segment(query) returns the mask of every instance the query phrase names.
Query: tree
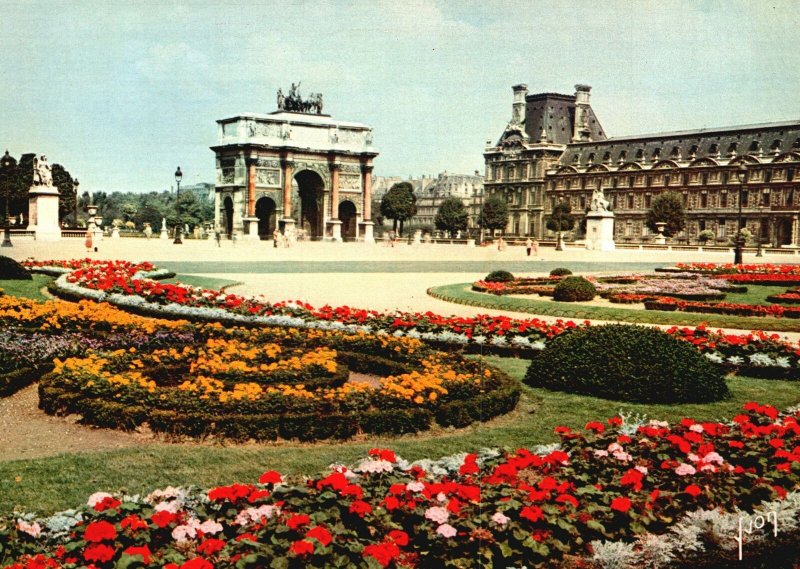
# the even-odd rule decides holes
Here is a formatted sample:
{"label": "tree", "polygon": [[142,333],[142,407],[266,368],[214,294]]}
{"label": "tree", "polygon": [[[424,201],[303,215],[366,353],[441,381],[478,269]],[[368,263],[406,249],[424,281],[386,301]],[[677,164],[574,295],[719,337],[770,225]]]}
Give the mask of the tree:
{"label": "tree", "polygon": [[650,209],[647,211],[646,224],[648,228],[655,232],[659,231],[655,223],[665,223],[664,234],[667,237],[671,237],[683,230],[685,223],[685,215],[682,196],[674,192],[668,192],[657,196],[653,200]]}
{"label": "tree", "polygon": [[404,222],[414,216],[417,211],[416,202],[416,198],[413,192],[413,186],[407,182],[400,182],[393,185],[383,198],[380,205],[380,213],[386,218],[393,220],[393,229],[398,232],[398,221],[399,223],[399,230],[398,234],[402,237]]}
{"label": "tree", "polygon": [[547,230],[557,232],[557,241],[556,250],[563,250],[562,241],[562,232],[571,230],[574,226],[575,220],[571,212],[571,208],[570,203],[560,199],[554,206],[550,216],[546,223]]}
{"label": "tree", "polygon": [[462,200],[456,197],[448,197],[440,204],[434,221],[437,229],[453,234],[458,231],[462,231],[467,228],[468,214]]}
{"label": "tree", "polygon": [[484,202],[480,215],[479,222],[481,227],[492,231],[497,230],[504,230],[508,223],[508,208],[505,200],[498,196],[490,196]]}
{"label": "tree", "polygon": [[74,216],[76,199],[77,199],[75,184],[73,179],[69,172],[60,164],[57,163],[52,165],[53,184],[57,189],[59,193],[59,220],[63,220],[67,218],[71,220]]}

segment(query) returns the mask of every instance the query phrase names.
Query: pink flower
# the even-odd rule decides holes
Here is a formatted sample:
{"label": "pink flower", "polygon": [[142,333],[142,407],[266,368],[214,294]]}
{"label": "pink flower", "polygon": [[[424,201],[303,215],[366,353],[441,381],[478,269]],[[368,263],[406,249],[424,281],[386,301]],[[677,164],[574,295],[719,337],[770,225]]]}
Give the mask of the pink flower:
{"label": "pink flower", "polygon": [[449,512],[446,508],[442,507],[431,507],[426,510],[425,514],[425,518],[431,520],[440,524],[444,524],[449,518]]}
{"label": "pink flower", "polygon": [[716,463],[720,465],[723,464],[724,459],[718,453],[714,452],[710,452],[703,457],[703,461],[707,463]]}
{"label": "pink flower", "polygon": [[604,450],[595,450],[594,452],[594,456],[599,458],[600,457],[606,457],[609,455],[608,451]]}
{"label": "pink flower", "polygon": [[451,538],[457,535],[457,530],[450,525],[445,523],[441,525],[437,528],[437,534],[441,535],[446,538]]}
{"label": "pink flower", "polygon": [[510,519],[501,512],[496,512],[491,518],[493,522],[501,526],[506,524],[509,520]]}
{"label": "pink flower", "polygon": [[22,532],[27,534],[37,539],[41,533],[41,526],[37,522],[29,523],[23,520],[19,520],[17,524],[17,529]]}
{"label": "pink flower", "polygon": [[681,476],[692,475],[696,473],[696,469],[692,466],[686,463],[683,463],[675,469],[675,473]]}
{"label": "pink flower", "polygon": [[703,426],[700,424],[692,424],[689,428],[690,431],[693,431],[698,433],[702,433],[704,430]]}

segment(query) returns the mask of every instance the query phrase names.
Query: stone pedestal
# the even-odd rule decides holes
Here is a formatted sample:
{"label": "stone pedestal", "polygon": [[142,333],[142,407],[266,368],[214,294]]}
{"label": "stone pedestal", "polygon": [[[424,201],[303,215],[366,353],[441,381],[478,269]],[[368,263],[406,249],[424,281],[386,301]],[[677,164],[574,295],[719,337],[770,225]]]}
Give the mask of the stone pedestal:
{"label": "stone pedestal", "polygon": [[243,218],[244,225],[247,228],[246,237],[247,240],[259,240],[258,229],[259,218],[252,216]]}
{"label": "stone pedestal", "polygon": [[332,219],[328,221],[330,232],[330,240],[334,242],[342,242],[342,237],[341,232],[342,224],[341,220],[337,219]]}
{"label": "stone pedestal", "polygon": [[611,251],[615,250],[614,234],[614,216],[613,212],[606,211],[602,212],[589,212],[586,216],[587,223],[586,236],[586,249],[600,251]]}
{"label": "stone pedestal", "polygon": [[111,238],[118,239],[120,238],[120,232],[118,227],[114,227],[112,230]]}
{"label": "stone pedestal", "polygon": [[413,238],[413,245],[417,245],[421,244],[422,238],[422,231],[417,229],[414,233]]}
{"label": "stone pedestal", "polygon": [[290,242],[295,242],[297,238],[296,227],[296,221],[292,218],[285,218],[281,220],[284,226],[283,233]]}
{"label": "stone pedestal", "polygon": [[59,195],[57,189],[52,186],[32,186],[29,191],[29,224],[26,230],[34,232],[36,241],[57,241],[61,239],[61,230],[58,221]]}
{"label": "stone pedestal", "polygon": [[374,236],[374,223],[371,221],[361,222],[362,229],[363,239],[364,243],[375,243]]}
{"label": "stone pedestal", "polygon": [[467,239],[467,241],[466,246],[474,248],[475,246],[475,239],[471,238],[469,239]]}
{"label": "stone pedestal", "polygon": [[166,224],[166,219],[162,217],[162,224],[160,232],[160,239],[166,240],[170,238],[169,237]]}

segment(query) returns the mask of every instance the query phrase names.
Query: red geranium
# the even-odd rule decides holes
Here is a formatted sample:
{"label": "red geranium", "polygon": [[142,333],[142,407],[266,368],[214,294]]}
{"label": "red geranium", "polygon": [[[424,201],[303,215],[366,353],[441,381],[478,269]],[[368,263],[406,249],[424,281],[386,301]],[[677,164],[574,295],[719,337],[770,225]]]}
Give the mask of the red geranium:
{"label": "red geranium", "polygon": [[290,547],[290,551],[296,555],[301,556],[313,553],[314,549],[313,543],[306,540],[299,540],[292,543]]}
{"label": "red geranium", "polygon": [[631,500],[626,497],[618,496],[611,501],[610,508],[613,510],[625,513],[629,511],[632,505]]}
{"label": "red geranium", "polygon": [[323,546],[327,546],[331,543],[332,539],[331,533],[326,529],[320,526],[317,526],[307,531],[305,535],[306,538],[311,538],[315,539],[320,542]]}
{"label": "red geranium", "polygon": [[115,549],[105,544],[90,544],[84,551],[83,556],[86,561],[93,562],[104,563],[112,559],[115,554]]}
{"label": "red geranium", "polygon": [[86,541],[95,543],[107,540],[114,540],[117,536],[117,532],[114,525],[106,521],[100,521],[92,522],[87,525],[84,534],[84,538]]}

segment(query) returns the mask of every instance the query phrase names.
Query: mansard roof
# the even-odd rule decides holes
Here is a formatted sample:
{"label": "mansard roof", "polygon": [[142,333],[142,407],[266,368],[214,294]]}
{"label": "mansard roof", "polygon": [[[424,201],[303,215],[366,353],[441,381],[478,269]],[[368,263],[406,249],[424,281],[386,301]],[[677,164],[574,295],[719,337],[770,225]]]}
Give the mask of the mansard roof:
{"label": "mansard roof", "polygon": [[644,164],[654,164],[665,160],[699,162],[702,158],[707,163],[732,160],[738,156],[747,155],[757,158],[762,162],[770,162],[784,153],[800,151],[800,120],[787,121],[715,128],[707,128],[632,136],[614,137],[603,140],[589,142],[569,143],[559,163],[585,168],[598,163],[615,166],[633,161]]}
{"label": "mansard roof", "polygon": [[[535,141],[541,140],[542,130],[546,133],[547,142],[567,145],[572,138],[574,130],[576,96],[556,93],[539,93],[526,96],[525,129],[530,140]],[[601,126],[591,107],[589,107],[588,125],[591,133],[592,140],[605,140],[605,135]]]}

